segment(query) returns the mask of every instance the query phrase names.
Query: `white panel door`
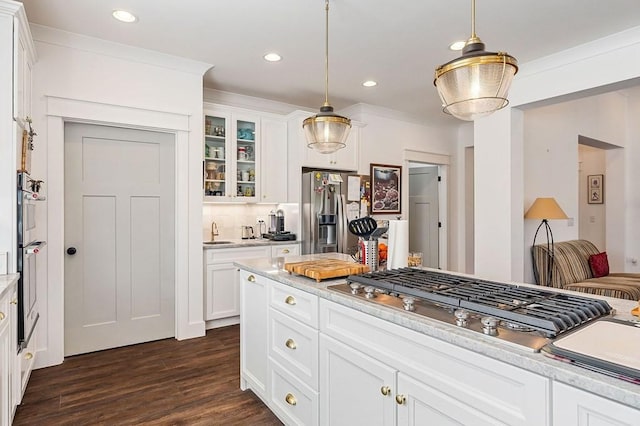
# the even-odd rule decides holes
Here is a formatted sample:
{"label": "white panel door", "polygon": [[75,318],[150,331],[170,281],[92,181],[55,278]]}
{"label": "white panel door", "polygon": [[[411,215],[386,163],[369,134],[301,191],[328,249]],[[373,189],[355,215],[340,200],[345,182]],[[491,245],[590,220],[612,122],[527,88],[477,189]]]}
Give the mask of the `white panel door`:
{"label": "white panel door", "polygon": [[439,216],[438,193],[438,166],[427,167],[411,168],[409,172],[409,226],[410,230],[409,241],[409,250],[413,252],[423,252],[423,266],[439,268]]}
{"label": "white panel door", "polygon": [[175,280],[174,204],[175,169],[173,135],[161,133],[102,126],[68,123],[65,130],[65,356],[175,336],[174,292]]}

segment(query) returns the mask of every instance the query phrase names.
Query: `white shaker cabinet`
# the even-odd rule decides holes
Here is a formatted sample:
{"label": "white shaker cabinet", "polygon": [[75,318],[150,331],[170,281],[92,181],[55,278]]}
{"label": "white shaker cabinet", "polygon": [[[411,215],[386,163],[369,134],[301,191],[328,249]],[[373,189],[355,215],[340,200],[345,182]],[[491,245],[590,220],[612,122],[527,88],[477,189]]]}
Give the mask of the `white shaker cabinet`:
{"label": "white shaker cabinet", "polygon": [[[221,249],[210,249],[204,251],[205,263],[205,284],[204,305],[205,321],[211,321],[225,319],[230,319],[217,325],[227,325],[238,323],[240,312],[240,288],[238,278],[238,268],[233,265],[234,260],[270,257],[270,246],[258,246],[254,247]],[[207,328],[212,328],[211,324],[207,324]]]}
{"label": "white shaker cabinet", "polygon": [[553,382],[553,425],[596,426],[630,426],[640,424],[640,410],[632,408],[559,382]]}
{"label": "white shaker cabinet", "polygon": [[360,125],[352,122],[352,127],[347,140],[345,147],[331,154],[322,154],[315,150],[307,148],[305,142],[304,159],[302,166],[309,167],[315,167],[325,169],[335,169],[351,171],[357,171],[358,167],[358,158],[360,139]]}
{"label": "white shaker cabinet", "polygon": [[287,121],[281,118],[275,118],[263,116],[261,120],[261,162],[260,201],[266,203],[281,203],[288,202],[287,195],[287,182],[288,178],[287,161]]}
{"label": "white shaker cabinet", "polygon": [[240,338],[243,343],[240,348],[240,386],[242,390],[250,389],[268,405],[267,384],[268,352],[268,340],[267,336],[268,326],[268,311],[269,307],[268,294],[269,280],[259,275],[253,274],[247,271],[240,270],[241,317]]}
{"label": "white shaker cabinet", "polygon": [[204,127],[205,131],[203,151],[204,163],[204,202],[220,202],[238,201],[255,202],[259,200],[259,184],[261,177],[260,157],[261,153],[261,132],[259,115],[218,107],[205,105],[204,116],[205,123]]}
{"label": "white shaker cabinet", "polygon": [[333,426],[361,424],[371,426],[395,425],[395,406],[396,370],[328,336],[320,335],[320,363],[321,391],[320,424]]}

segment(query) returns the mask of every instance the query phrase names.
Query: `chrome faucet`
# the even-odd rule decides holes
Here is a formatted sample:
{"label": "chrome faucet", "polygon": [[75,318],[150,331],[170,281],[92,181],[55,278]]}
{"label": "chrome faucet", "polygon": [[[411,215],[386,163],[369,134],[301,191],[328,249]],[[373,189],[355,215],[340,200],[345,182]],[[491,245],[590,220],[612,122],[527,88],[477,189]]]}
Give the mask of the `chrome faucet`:
{"label": "chrome faucet", "polygon": [[216,236],[220,235],[219,234],[217,226],[218,225],[214,222],[212,222],[211,227],[211,241],[214,241]]}

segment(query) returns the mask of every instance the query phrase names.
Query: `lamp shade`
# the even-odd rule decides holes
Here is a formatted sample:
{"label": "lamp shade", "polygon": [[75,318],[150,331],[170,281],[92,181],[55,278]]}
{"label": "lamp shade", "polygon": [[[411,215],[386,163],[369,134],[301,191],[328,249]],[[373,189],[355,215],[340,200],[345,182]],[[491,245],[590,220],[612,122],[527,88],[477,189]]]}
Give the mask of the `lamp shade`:
{"label": "lamp shade", "polygon": [[568,217],[558,204],[554,198],[550,197],[548,198],[537,198],[525,214],[524,219],[568,219]]}
{"label": "lamp shade", "polygon": [[507,95],[512,81],[518,69],[516,59],[508,54],[500,52],[496,53],[485,51],[483,43],[477,39],[470,39],[464,49],[462,56],[437,68],[435,75],[434,82],[442,102],[444,112],[450,114],[459,119],[469,121],[486,116],[508,105]]}
{"label": "lamp shade", "polygon": [[351,120],[345,117],[335,114],[332,107],[325,105],[317,115],[308,118],[304,120],[303,125],[308,147],[326,154],[334,152],[346,146],[346,142],[351,128]]}

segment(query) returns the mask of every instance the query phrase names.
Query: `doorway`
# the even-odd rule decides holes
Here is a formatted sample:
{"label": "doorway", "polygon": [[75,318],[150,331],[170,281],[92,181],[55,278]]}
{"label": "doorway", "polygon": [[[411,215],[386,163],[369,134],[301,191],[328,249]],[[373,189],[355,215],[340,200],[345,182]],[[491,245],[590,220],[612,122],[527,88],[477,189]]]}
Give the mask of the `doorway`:
{"label": "doorway", "polygon": [[409,227],[411,231],[409,237],[409,252],[423,252],[423,266],[439,268],[439,227],[440,223],[439,216],[439,166],[417,163],[409,163]]}
{"label": "doorway", "polygon": [[172,134],[89,124],[66,123],[64,146],[64,221],[65,263],[64,306],[65,356],[171,337],[175,335],[175,163],[174,138]]}

